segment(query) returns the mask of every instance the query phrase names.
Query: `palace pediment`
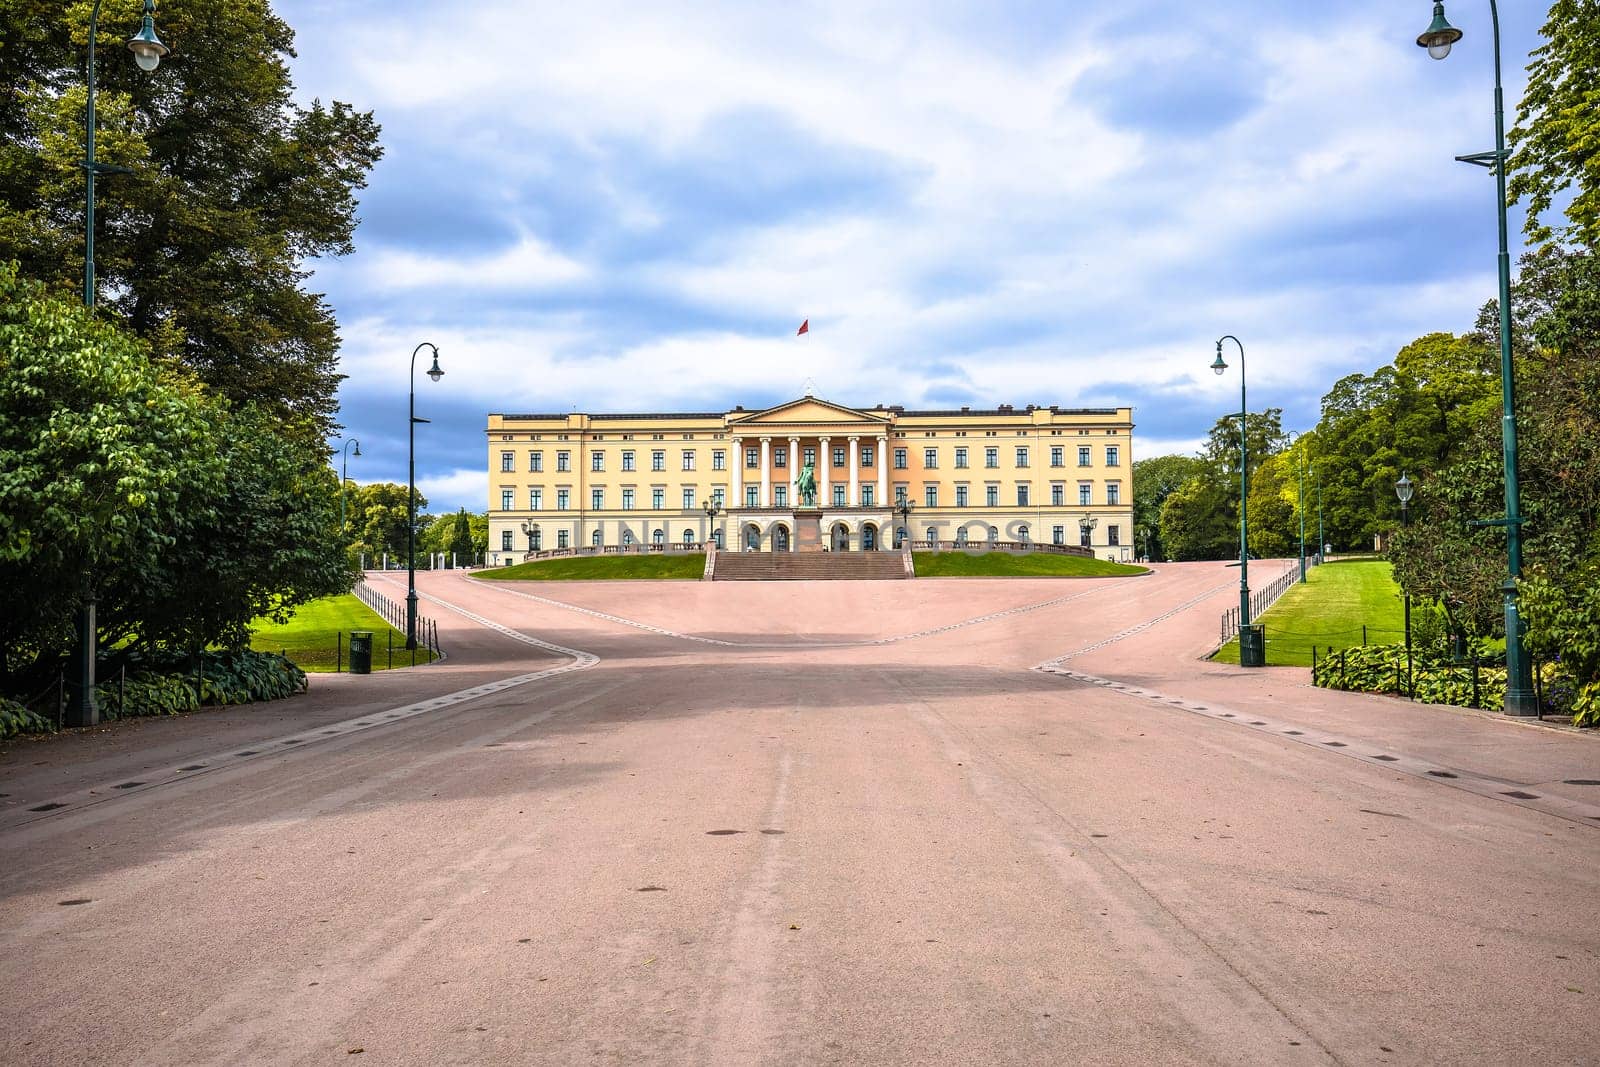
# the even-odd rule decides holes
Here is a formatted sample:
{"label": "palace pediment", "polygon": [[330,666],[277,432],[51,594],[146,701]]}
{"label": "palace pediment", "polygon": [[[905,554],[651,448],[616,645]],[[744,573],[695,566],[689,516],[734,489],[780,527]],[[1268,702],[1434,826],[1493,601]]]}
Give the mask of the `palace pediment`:
{"label": "palace pediment", "polygon": [[729,428],[780,428],[817,425],[840,426],[853,424],[868,428],[878,429],[888,425],[889,420],[886,416],[858,410],[807,396],[761,411],[732,413],[728,419]]}

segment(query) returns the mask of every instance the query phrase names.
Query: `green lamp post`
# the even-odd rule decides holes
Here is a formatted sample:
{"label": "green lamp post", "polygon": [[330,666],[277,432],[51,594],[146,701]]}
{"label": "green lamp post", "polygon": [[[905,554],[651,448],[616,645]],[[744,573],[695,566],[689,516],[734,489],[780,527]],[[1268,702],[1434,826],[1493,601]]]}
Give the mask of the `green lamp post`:
{"label": "green lamp post", "polygon": [[348,462],[351,445],[355,448],[354,454],[358,459],[362,455],[358,439],[348,439],[343,446],[343,457],[341,469],[340,495],[341,517],[341,533],[346,529],[346,509],[345,498]]}
{"label": "green lamp post", "polygon": [[[1505,163],[1509,155],[1505,145],[1500,35],[1497,4],[1490,0],[1494,64],[1495,150],[1456,157],[1458,161],[1486,167],[1495,175],[1499,241],[1498,266],[1505,517],[1474,523],[1481,526],[1504,526],[1507,537],[1508,576],[1502,585],[1508,677],[1504,711],[1511,716],[1536,716],[1539,712],[1517,599],[1517,582],[1522,572],[1522,548],[1515,412]],[[1435,2],[1433,22],[1416,40],[1435,60],[1443,60],[1464,34],[1446,21],[1443,2]]]}
{"label": "green lamp post", "polygon": [[1210,368],[1218,375],[1222,375],[1228,368],[1223,356],[1223,342],[1230,340],[1239,348],[1241,381],[1240,442],[1241,465],[1240,486],[1240,618],[1241,636],[1244,628],[1250,624],[1250,598],[1248,582],[1248,533],[1247,510],[1248,486],[1247,441],[1247,400],[1245,376],[1245,357],[1242,342],[1232,335],[1225,335],[1216,342],[1216,358]]}
{"label": "green lamp post", "polygon": [[408,439],[408,497],[407,554],[408,588],[406,615],[406,650],[416,649],[417,596],[415,586],[415,569],[414,540],[416,520],[414,442],[415,424],[431,421],[415,417],[415,364],[417,355],[423,347],[431,348],[433,355],[432,367],[425,373],[436,383],[443,375],[436,346],[429,342],[421,342],[414,350],[411,358]]}
{"label": "green lamp post", "polygon": [[[86,68],[87,94],[85,113],[85,252],[83,297],[85,307],[92,309],[95,304],[94,235],[95,231],[95,180],[101,174],[129,173],[126,168],[99,163],[95,157],[96,129],[96,41],[101,0],[95,0],[89,19]],[[97,624],[92,567],[85,574],[81,603],[78,608],[74,684],[65,715],[65,724],[75,727],[93,726],[98,723],[98,708],[95,700]],[[162,56],[169,51],[154,32],[154,0],[145,0],[142,27],[127,43],[140,69],[148,72],[156,69]]]}

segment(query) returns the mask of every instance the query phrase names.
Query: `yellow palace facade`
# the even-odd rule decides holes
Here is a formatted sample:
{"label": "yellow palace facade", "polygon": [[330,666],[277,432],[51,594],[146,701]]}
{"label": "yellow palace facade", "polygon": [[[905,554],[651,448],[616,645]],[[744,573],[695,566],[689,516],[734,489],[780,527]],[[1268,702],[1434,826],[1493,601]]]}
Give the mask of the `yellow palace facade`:
{"label": "yellow palace facade", "polygon": [[766,410],[705,413],[569,414],[489,414],[488,429],[490,565],[520,562],[528,552],[630,552],[715,545],[723,551],[870,551],[898,549],[904,540],[947,547],[1084,545],[1100,558],[1133,559],[1132,409],[1043,407],[909,411],[895,405],[856,409],[808,396]]}

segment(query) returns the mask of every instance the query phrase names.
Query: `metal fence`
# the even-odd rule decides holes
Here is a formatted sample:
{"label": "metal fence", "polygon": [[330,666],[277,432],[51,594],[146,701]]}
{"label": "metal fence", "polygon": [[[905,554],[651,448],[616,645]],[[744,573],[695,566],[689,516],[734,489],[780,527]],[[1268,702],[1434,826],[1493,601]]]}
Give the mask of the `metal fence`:
{"label": "metal fence", "polygon": [[[1251,619],[1257,620],[1290,588],[1299,581],[1299,564],[1295,561],[1290,569],[1268,584],[1252,592],[1250,597]],[[1231,608],[1223,613],[1220,623],[1220,642],[1224,644],[1238,635],[1240,621],[1238,608]],[[1308,569],[1320,563],[1320,556],[1307,556],[1306,561]]]}
{"label": "metal fence", "polygon": [[[363,603],[382,617],[394,629],[405,632],[406,626],[405,606],[398,604],[372,589],[364,579],[358,579],[352,591]],[[436,622],[418,612],[416,623],[416,635],[418,643],[432,652],[435,657],[443,655],[438,639]]]}

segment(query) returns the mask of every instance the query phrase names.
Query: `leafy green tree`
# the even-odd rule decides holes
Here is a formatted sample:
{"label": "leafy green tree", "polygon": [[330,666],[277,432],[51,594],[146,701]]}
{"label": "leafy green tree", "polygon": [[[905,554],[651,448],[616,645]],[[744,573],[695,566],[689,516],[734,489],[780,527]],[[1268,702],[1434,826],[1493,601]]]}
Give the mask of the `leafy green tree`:
{"label": "leafy green tree", "polygon": [[1600,6],[1592,0],[1554,0],[1542,31],[1545,42],[1533,52],[1528,85],[1508,140],[1511,148],[1509,195],[1514,199],[1528,197],[1527,234],[1536,241],[1549,244],[1555,236],[1545,220],[1556,198],[1576,186],[1564,213],[1567,219],[1566,236],[1591,248],[1600,247],[1600,92]]}
{"label": "leafy green tree", "polygon": [[[100,17],[97,155],[106,163],[133,169],[97,184],[96,259],[102,305],[151,345],[156,356],[179,359],[221,395],[241,405],[250,401],[319,439],[331,430],[336,403],[338,338],[333,313],[320,296],[304,290],[306,259],[350,252],[358,191],[381,153],[374,118],[342,103],[297,104],[287,62],[293,55],[293,31],[260,0],[169,0],[161,6],[159,31],[174,51],[149,75],[118,54],[140,11],[140,0],[106,0]],[[23,275],[45,280],[65,292],[80,292],[83,255],[82,67],[90,2],[30,0],[8,6],[0,38],[0,260],[19,259]]]}
{"label": "leafy green tree", "polygon": [[1136,461],[1133,468],[1134,523],[1136,530],[1147,531],[1148,543],[1147,551],[1152,559],[1163,559],[1167,557],[1160,527],[1162,508],[1167,497],[1191,478],[1199,476],[1207,470],[1205,461],[1193,456],[1167,455]]}
{"label": "leafy green tree", "polygon": [[1231,492],[1219,480],[1206,476],[1195,476],[1168,494],[1162,506],[1160,526],[1167,559],[1182,560],[1222,559],[1237,555],[1239,540],[1237,491]]}
{"label": "leafy green tree", "polygon": [[[357,538],[353,544],[355,550],[367,554],[369,566],[380,566],[386,552],[392,562],[404,563],[407,546],[408,486],[392,483],[371,483],[347,491],[348,527]],[[425,557],[427,549],[423,540],[427,529],[425,513],[427,505],[426,497],[419,492],[416,497],[418,522],[417,549],[420,557]]]}
{"label": "leafy green tree", "polygon": [[472,524],[464,508],[458,511],[453,527],[448,550],[459,560],[464,563],[470,563],[474,558],[474,546],[472,532]]}
{"label": "leafy green tree", "polygon": [[0,265],[0,587],[6,590],[7,608],[0,615],[0,648],[7,677],[54,656],[70,644],[73,615],[83,593],[96,590],[116,569],[172,551],[196,502],[217,490],[225,474],[216,447],[216,420],[202,393],[187,379],[151,363],[139,344],[111,325],[96,320],[73,301],[52,297],[37,283],[19,281],[15,267]]}

